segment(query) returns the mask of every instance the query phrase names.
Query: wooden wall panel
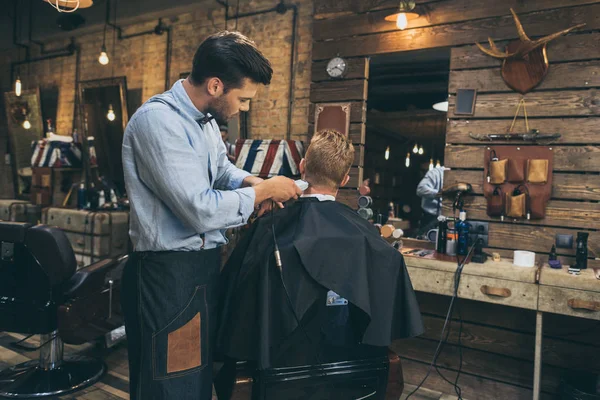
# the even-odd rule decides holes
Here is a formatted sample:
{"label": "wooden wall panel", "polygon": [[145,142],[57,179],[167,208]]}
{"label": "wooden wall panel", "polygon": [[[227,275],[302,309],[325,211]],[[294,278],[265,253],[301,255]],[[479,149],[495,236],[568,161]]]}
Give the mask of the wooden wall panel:
{"label": "wooden wall panel", "polygon": [[365,150],[364,145],[362,145],[358,144],[353,146],[355,151],[354,154],[354,160],[352,165],[355,166],[363,166],[364,164],[364,160]]}
{"label": "wooden wall panel", "polygon": [[363,168],[361,167],[352,167],[349,174],[350,178],[346,186],[346,188],[358,188],[362,182],[363,180]]}
{"label": "wooden wall panel", "polygon": [[[553,175],[552,199],[566,199],[596,201],[600,201],[600,175],[596,174],[576,174],[556,172]],[[460,182],[468,182],[472,184],[474,194],[483,195],[483,170],[450,170],[445,172],[444,177],[444,185],[447,187]]]}
{"label": "wooden wall panel", "polygon": [[[600,58],[600,33],[596,32],[582,34],[578,32],[556,40],[548,44],[547,54],[550,64],[550,71],[557,62],[585,60]],[[474,45],[453,48],[450,67],[453,70],[493,67],[499,67],[502,61],[488,56],[482,52]],[[508,43],[504,41],[495,42],[501,50]]]}
{"label": "wooden wall panel", "polygon": [[[597,88],[587,90],[572,90],[537,92],[531,92],[525,97],[528,116],[545,117],[582,116],[600,116],[600,92]],[[472,118],[485,118],[514,117],[518,103],[521,98],[520,94],[514,92],[510,93],[478,94],[476,99],[475,112]],[[454,113],[456,96],[450,96],[449,101],[448,118],[465,117]]]}
{"label": "wooden wall panel", "polygon": [[310,101],[314,103],[325,102],[360,100],[364,100],[367,96],[367,80],[363,79],[358,79],[354,80],[346,80],[326,82],[314,83],[311,85],[310,96]]}
{"label": "wooden wall panel", "polygon": [[[559,147],[550,145],[549,147],[553,147],[554,155],[554,171],[560,171],[600,172],[600,146],[579,146]],[[447,167],[454,168],[472,168],[483,169],[483,163],[485,146],[452,145],[446,147],[445,156],[445,163]]]}
{"label": "wooden wall panel", "polygon": [[[547,75],[543,82],[534,90],[581,88],[600,87],[600,60],[593,61],[584,61],[555,64],[551,64]],[[478,93],[493,92],[511,92],[511,90],[505,83],[501,75],[500,68],[488,68],[477,70],[463,70],[450,72],[449,88],[449,93],[455,94],[457,89],[464,88],[477,89]],[[529,96],[525,96],[527,101]]]}
{"label": "wooden wall panel", "polygon": [[[558,139],[552,140],[552,145],[565,144],[600,144],[600,124],[596,118],[548,118],[538,119],[530,118],[529,121],[530,128],[538,129],[541,133],[560,133],[562,136]],[[505,134],[509,129],[513,119],[495,120],[484,120],[454,119],[448,122],[446,133],[446,142],[453,144],[482,144],[482,142],[471,138],[469,134],[479,135],[482,134]],[[525,133],[525,124],[521,113],[521,118],[516,121],[514,132]],[[522,140],[521,141],[502,142],[508,144],[523,144]]]}
{"label": "wooden wall panel", "polygon": [[366,126],[364,123],[352,123],[354,124],[350,124],[349,134],[348,136],[350,140],[351,140],[353,144],[365,144],[365,140]]}
{"label": "wooden wall panel", "polygon": [[[313,42],[313,61],[327,59],[337,54],[347,57],[371,55],[440,47],[472,44],[477,41],[485,43],[490,35],[497,40],[517,38],[517,33],[512,16],[506,16],[486,19],[482,19],[450,24],[437,25],[414,29],[398,30],[367,35],[351,36],[333,40]],[[600,29],[600,3],[591,5],[548,10],[542,13],[523,14],[520,19],[525,28],[530,37],[544,35],[564,29],[579,23],[586,23],[585,31]],[[494,2],[486,1],[486,5],[479,5],[483,9]]]}
{"label": "wooden wall panel", "polygon": [[[369,76],[369,64],[367,59],[363,57],[351,58],[345,59],[347,66],[347,71],[343,79],[363,79]],[[332,81],[327,72],[326,68],[329,60],[312,63],[311,78],[313,82]]]}
{"label": "wooden wall panel", "polygon": [[[600,220],[600,205],[596,203],[573,201],[550,200],[547,204],[545,218],[540,220],[518,221],[518,223],[529,225],[548,225],[569,227],[576,228],[583,228],[596,229]],[[464,198],[465,208],[468,212],[468,218],[476,220],[493,221],[500,222],[500,218],[492,217],[487,216],[486,211],[487,203],[484,197],[480,196],[468,196]],[[450,202],[443,202],[444,215],[452,215],[452,209]],[[510,220],[510,217],[505,220]]]}
{"label": "wooden wall panel", "polygon": [[[528,13],[551,8],[557,8],[566,6],[564,0],[540,0],[533,2],[524,2],[520,0],[499,1],[491,2],[482,8],[480,0],[463,0],[459,1],[449,1],[433,2],[424,7],[420,7],[422,11],[422,15],[418,19],[410,20],[408,29],[412,29],[435,25],[440,25],[485,18],[510,16],[509,8],[513,7],[520,16]],[[313,27],[313,41],[338,38],[357,35],[396,31],[397,29],[394,22],[385,21],[385,17],[393,12],[397,4],[385,10],[337,17],[335,21],[327,20],[316,20]],[[597,3],[596,0],[573,0],[568,3],[572,6]],[[369,1],[363,1],[364,6],[368,6]]]}

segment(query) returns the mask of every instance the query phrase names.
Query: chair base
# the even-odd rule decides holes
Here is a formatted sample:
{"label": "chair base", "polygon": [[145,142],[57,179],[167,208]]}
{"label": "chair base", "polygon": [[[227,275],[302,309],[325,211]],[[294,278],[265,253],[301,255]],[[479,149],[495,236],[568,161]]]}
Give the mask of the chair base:
{"label": "chair base", "polygon": [[39,398],[69,394],[83,389],[99,381],[107,370],[103,361],[91,358],[75,356],[76,357],[65,358],[61,365],[54,369],[45,370],[39,367],[39,361],[36,360],[20,364],[0,372],[0,398],[17,398],[21,399],[32,398]]}

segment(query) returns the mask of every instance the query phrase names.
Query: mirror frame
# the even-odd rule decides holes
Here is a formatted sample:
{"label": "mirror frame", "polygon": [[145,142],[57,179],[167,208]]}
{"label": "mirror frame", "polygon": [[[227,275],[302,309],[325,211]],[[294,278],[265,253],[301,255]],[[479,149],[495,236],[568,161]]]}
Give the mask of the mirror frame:
{"label": "mirror frame", "polygon": [[[32,122],[32,129],[39,132],[39,136],[35,140],[39,140],[44,138],[44,123],[41,108],[40,88],[36,87],[32,89],[22,90],[21,96],[17,97],[13,91],[4,93],[4,99],[5,115],[7,119],[7,130],[9,149],[11,157],[10,167],[12,171],[13,187],[13,198],[21,200],[30,200],[30,194],[22,194],[20,191],[19,178],[17,161],[16,157],[17,151],[14,138],[12,137],[19,133],[11,129],[10,116],[10,104],[18,98],[32,97],[32,100],[35,100],[34,109],[30,110],[36,118]],[[29,167],[31,167],[31,156],[29,159]]]}
{"label": "mirror frame", "polygon": [[[77,87],[80,101],[84,102],[84,91],[87,89],[99,88],[111,86],[119,86],[119,92],[122,121],[122,129],[124,134],[128,121],[127,99],[126,92],[127,94],[126,77],[121,75],[120,77],[116,77],[100,79],[87,80],[78,82]],[[76,124],[76,119],[75,117],[73,125],[75,128]],[[88,131],[84,133],[87,135]]]}

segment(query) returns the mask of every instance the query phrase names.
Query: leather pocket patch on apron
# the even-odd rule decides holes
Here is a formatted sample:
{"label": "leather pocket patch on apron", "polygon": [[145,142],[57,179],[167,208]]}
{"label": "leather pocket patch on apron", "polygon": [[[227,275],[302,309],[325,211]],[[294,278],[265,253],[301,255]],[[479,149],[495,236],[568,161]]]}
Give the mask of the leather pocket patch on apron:
{"label": "leather pocket patch on apron", "polygon": [[177,372],[201,366],[201,316],[199,312],[190,321],[180,328],[168,334],[167,359],[167,373]]}

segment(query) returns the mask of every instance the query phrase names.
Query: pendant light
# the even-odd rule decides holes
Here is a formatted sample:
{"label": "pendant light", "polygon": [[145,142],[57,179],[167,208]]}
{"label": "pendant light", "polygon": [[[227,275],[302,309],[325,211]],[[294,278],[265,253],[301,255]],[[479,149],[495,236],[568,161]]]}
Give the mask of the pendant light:
{"label": "pendant light", "polygon": [[19,76],[18,75],[15,81],[15,94],[17,97],[21,96],[22,90],[22,86],[21,81]]}
{"label": "pendant light", "polygon": [[390,152],[390,148],[388,145],[385,152],[385,160],[388,160],[389,158]]}
{"label": "pendant light", "polygon": [[112,122],[113,121],[115,120],[115,115],[112,104],[109,104],[109,107],[107,115],[107,119]]}
{"label": "pendant light", "polygon": [[437,168],[441,168],[441,165],[439,160],[437,160],[436,163],[435,167]]}
{"label": "pendant light", "polygon": [[396,22],[396,27],[403,31],[408,25],[408,21],[419,17],[418,13],[414,12],[415,4],[414,0],[406,1],[408,0],[401,0],[399,4],[398,10],[393,14],[389,15],[384,19],[387,21]]}
{"label": "pendant light", "polygon": [[31,128],[31,124],[28,119],[27,115],[25,115],[25,119],[22,125],[24,129],[29,130]]}
{"label": "pendant light", "polygon": [[413,151],[413,153],[417,154],[419,150],[418,147],[418,146],[415,142],[415,144],[412,151]]}
{"label": "pendant light", "polygon": [[101,65],[107,65],[109,62],[109,58],[106,51],[106,32],[109,14],[110,0],[107,0],[107,5],[106,16],[103,35],[103,43],[101,48],[101,52],[99,56],[98,61]]}
{"label": "pendant light", "polygon": [[425,154],[424,153],[424,150],[422,145],[421,145],[418,150],[418,154],[421,155]]}
{"label": "pendant light", "polygon": [[431,171],[434,167],[433,158],[430,158],[429,168],[428,166],[429,171]]}
{"label": "pendant light", "polygon": [[407,155],[405,162],[405,166],[408,167],[410,166],[410,152],[408,152]]}

